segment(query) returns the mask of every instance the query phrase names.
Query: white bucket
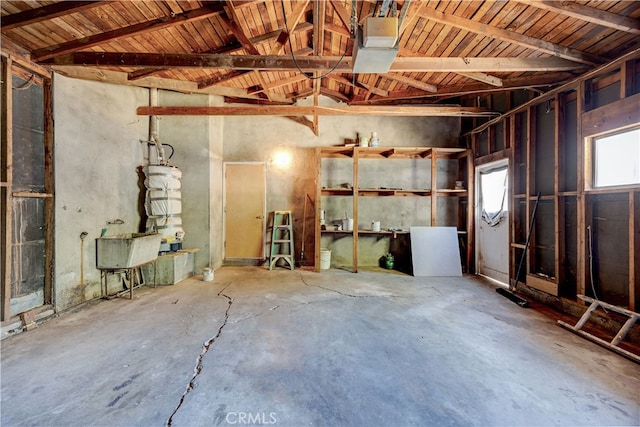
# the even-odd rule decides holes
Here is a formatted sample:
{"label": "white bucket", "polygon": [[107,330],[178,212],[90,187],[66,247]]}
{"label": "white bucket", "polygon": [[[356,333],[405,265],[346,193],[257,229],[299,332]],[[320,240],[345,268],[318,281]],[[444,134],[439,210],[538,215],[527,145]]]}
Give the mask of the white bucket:
{"label": "white bucket", "polygon": [[347,218],[342,220],[343,230],[348,231],[353,231],[354,223],[354,222],[353,218]]}
{"label": "white bucket", "polygon": [[208,282],[213,281],[214,279],[214,271],[210,268],[204,268],[203,271],[203,281]]}
{"label": "white bucket", "polygon": [[381,225],[380,221],[372,221],[372,231],[377,232],[379,232],[381,229]]}
{"label": "white bucket", "polygon": [[331,265],[331,250],[324,248],[323,247],[320,251],[320,268],[321,270],[325,270],[330,269]]}

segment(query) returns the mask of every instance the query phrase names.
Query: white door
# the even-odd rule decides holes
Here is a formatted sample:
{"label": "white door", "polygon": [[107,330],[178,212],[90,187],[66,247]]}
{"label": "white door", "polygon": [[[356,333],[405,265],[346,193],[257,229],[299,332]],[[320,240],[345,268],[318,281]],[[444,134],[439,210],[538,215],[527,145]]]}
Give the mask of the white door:
{"label": "white door", "polygon": [[504,160],[476,167],[477,198],[476,229],[476,262],[478,274],[485,276],[507,285],[509,281],[509,243],[508,190],[508,160]]}

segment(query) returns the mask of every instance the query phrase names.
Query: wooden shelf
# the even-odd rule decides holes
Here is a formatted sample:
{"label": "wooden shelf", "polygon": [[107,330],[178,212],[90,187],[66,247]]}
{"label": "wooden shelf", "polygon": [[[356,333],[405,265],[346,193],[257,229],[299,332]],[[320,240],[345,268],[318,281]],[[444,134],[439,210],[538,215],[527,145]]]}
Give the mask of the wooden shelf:
{"label": "wooden shelf", "polygon": [[408,190],[398,189],[358,189],[358,196],[369,197],[371,196],[376,197],[380,197],[391,196],[412,197],[431,196],[431,190],[424,190],[412,189]]}
{"label": "wooden shelf", "polygon": [[322,188],[320,193],[324,196],[351,196],[354,194],[352,188]]}
{"label": "wooden shelf", "polygon": [[[358,198],[363,197],[430,197],[430,216],[424,219],[432,226],[438,225],[437,202],[437,197],[457,197],[460,201],[459,206],[466,211],[466,220],[458,218],[458,227],[467,228],[457,232],[464,239],[471,239],[473,226],[472,213],[468,212],[472,204],[470,198],[473,193],[473,162],[469,154],[470,150],[463,148],[418,147],[317,147],[316,152],[316,174],[317,190],[316,216],[320,215],[323,196],[341,196],[352,197],[352,210],[349,216],[354,219],[354,231],[328,229],[322,230],[318,220],[315,226],[316,234],[315,261],[316,271],[319,271],[321,236],[332,236],[338,237],[353,236],[353,253],[352,272],[358,272],[358,236],[373,236],[394,238],[398,235],[409,235],[409,230],[396,231],[388,230],[377,231],[358,229]],[[424,183],[426,187],[438,182],[438,160],[445,159],[458,161],[458,180],[465,176],[470,189],[435,188],[411,189],[389,188],[358,188],[360,162],[369,159],[386,160],[405,159],[426,160],[425,167],[429,165],[431,169]],[[352,188],[320,188],[322,180],[322,159],[334,159],[336,158],[351,159],[353,177],[351,181]],[[467,245],[466,265],[468,271],[472,257],[472,245]],[[461,226],[460,221],[466,222],[465,226]]]}
{"label": "wooden shelf", "polygon": [[326,229],[328,230],[321,230],[321,233],[324,234],[332,234],[349,235],[353,235],[354,233],[353,231],[343,230],[332,230]]}
{"label": "wooden shelf", "polygon": [[386,158],[401,159],[426,159],[434,156],[441,159],[444,158],[457,159],[465,156],[468,150],[464,148],[417,147],[345,147],[340,146],[336,147],[320,147],[320,155],[325,158],[352,158],[356,152],[359,158],[364,159]]}

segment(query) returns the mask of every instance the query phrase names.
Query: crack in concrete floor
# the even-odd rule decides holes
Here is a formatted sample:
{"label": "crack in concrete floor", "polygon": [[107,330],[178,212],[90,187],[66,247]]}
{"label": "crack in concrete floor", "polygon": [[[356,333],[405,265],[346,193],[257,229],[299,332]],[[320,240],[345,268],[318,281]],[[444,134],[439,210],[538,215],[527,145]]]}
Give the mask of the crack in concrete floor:
{"label": "crack in concrete floor", "polygon": [[345,293],[334,289],[325,287],[320,285],[312,284],[308,283],[305,279],[301,273],[298,273],[302,283],[309,287],[314,287],[322,289],[339,294],[340,295],[352,298],[378,298],[383,297],[390,298],[388,297],[397,298],[403,298],[403,297],[396,295],[391,294],[387,295],[357,295]]}
{"label": "crack in concrete floor", "polygon": [[195,383],[203,368],[203,359],[216,339],[221,336],[222,331],[228,322],[230,309],[233,303],[233,298],[223,293],[226,289],[230,287],[232,283],[229,283],[220,290],[217,295],[219,297],[224,297],[227,301],[227,306],[224,319],[217,331],[216,335],[210,338],[210,339],[203,343],[203,347],[200,353],[197,357],[193,375],[179,401],[177,405],[169,417],[166,424],[167,427],[171,427],[173,422],[173,418],[180,409],[189,393],[194,389],[196,385]]}

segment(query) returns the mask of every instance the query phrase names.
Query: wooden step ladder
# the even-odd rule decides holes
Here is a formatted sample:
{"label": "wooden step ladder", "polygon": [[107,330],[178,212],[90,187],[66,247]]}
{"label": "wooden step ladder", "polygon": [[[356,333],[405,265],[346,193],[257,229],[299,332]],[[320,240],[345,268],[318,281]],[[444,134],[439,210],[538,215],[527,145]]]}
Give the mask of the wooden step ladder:
{"label": "wooden step ladder", "polygon": [[[566,329],[594,342],[602,346],[620,354],[637,363],[640,363],[640,356],[621,348],[618,346],[624,339],[635,323],[640,317],[638,313],[582,295],[577,295],[577,297],[591,304],[574,327],[564,321],[558,320],[558,324]],[[599,306],[624,315],[629,317],[610,343],[581,329],[587,322],[592,314]]]}
{"label": "wooden step ladder", "polygon": [[294,255],[293,232],[293,221],[291,211],[274,211],[271,224],[271,241],[270,246],[269,269],[272,270],[276,264],[278,260],[282,259],[288,262],[291,270],[294,270]]}

